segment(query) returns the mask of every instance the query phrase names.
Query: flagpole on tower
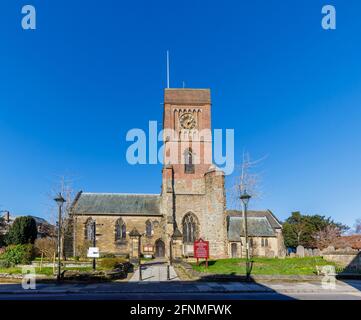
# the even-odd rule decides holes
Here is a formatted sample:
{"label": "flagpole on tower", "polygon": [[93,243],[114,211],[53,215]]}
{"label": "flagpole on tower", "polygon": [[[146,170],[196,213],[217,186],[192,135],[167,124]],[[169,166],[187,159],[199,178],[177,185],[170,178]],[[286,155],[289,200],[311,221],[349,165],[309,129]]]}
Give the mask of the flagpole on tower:
{"label": "flagpole on tower", "polygon": [[167,50],[167,87],[168,89],[170,85],[169,72],[169,50]]}

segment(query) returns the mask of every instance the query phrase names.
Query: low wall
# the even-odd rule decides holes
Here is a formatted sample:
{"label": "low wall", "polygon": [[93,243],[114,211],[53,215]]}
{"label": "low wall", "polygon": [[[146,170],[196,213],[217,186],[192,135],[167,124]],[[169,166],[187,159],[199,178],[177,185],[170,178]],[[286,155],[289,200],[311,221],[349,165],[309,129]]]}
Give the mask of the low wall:
{"label": "low wall", "polygon": [[352,253],[334,252],[326,253],[322,254],[323,258],[328,261],[334,262],[343,267],[346,267],[352,269],[360,269],[361,271],[361,253]]}

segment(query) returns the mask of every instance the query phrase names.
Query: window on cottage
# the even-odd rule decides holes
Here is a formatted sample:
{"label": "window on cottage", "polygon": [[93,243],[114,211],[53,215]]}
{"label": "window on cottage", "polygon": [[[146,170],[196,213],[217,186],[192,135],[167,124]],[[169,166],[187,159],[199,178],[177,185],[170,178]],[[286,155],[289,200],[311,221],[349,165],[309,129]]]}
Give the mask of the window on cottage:
{"label": "window on cottage", "polygon": [[266,238],[262,238],[261,241],[261,246],[264,247],[268,247],[268,239]]}
{"label": "window on cottage", "polygon": [[126,238],[126,225],[122,219],[118,219],[116,223],[115,232],[115,240],[117,241],[121,240],[125,240]]}
{"label": "window on cottage", "polygon": [[187,244],[191,244],[192,243],[196,240],[197,236],[197,226],[196,217],[192,214],[188,214],[184,217],[183,222],[183,242]]}
{"label": "window on cottage", "polygon": [[146,223],[146,236],[150,237],[150,235],[151,237],[153,232],[152,228],[152,224],[150,220],[147,220]]}
{"label": "window on cottage", "polygon": [[85,230],[85,236],[86,240],[93,241],[95,236],[94,223],[96,222],[90,218],[89,218],[86,223]]}
{"label": "window on cottage", "polygon": [[193,161],[193,156],[192,149],[190,148],[188,149],[186,149],[184,154],[185,158],[185,173],[191,174],[195,172]]}

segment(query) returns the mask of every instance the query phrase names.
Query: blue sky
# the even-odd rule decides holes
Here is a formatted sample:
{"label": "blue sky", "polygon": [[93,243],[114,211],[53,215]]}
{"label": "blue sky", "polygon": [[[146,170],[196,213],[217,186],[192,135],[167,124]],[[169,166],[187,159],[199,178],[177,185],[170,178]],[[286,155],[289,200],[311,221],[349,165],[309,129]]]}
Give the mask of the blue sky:
{"label": "blue sky", "polygon": [[[213,128],[234,128],[236,161],[240,162],[242,152],[245,148],[255,158],[268,155],[262,165],[263,197],[250,204],[255,209],[270,208],[282,220],[295,210],[309,213],[323,214],[350,225],[361,215],[361,128],[361,36],[360,1],[238,1],[74,1],[66,0],[59,2],[32,0],[26,2],[37,9],[37,30],[21,30],[21,8],[24,1],[4,0],[0,9],[0,174],[0,206],[16,214],[29,214],[48,217],[50,201],[47,195],[61,174],[71,176],[76,190],[92,192],[125,192],[158,193],[161,185],[160,165],[128,165],[124,156],[129,145],[125,140],[126,132],[133,127],[147,130],[149,120],[157,120],[161,125],[163,90],[165,83],[165,53],[168,48],[171,54],[171,87],[186,87],[211,88],[213,105]],[[326,31],[321,28],[321,9],[324,4],[334,4],[337,11],[337,30]],[[228,188],[233,179],[227,181]]]}

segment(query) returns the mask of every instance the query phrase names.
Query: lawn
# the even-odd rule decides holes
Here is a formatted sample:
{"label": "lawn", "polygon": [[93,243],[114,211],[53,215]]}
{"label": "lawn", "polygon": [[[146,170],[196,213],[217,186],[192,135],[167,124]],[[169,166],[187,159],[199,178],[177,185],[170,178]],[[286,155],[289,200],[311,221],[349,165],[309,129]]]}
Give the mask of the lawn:
{"label": "lawn", "polygon": [[[304,258],[287,258],[283,259],[271,258],[252,258],[253,264],[251,273],[257,275],[316,275],[316,266],[331,265],[335,265],[334,263],[326,261],[321,257],[306,257]],[[206,269],[204,260],[198,267],[196,263],[192,263],[193,269],[200,272],[205,272],[217,274],[238,275],[243,275],[246,273],[245,264],[245,259],[234,258],[230,259],[209,260],[207,269]]]}
{"label": "lawn", "polygon": [[[22,274],[22,268],[20,267],[12,267],[8,268],[0,268],[0,275],[1,273],[8,274]],[[53,271],[53,267],[43,267],[42,266],[41,271],[39,267],[36,267],[35,270],[36,274],[38,274],[50,276],[54,275]],[[93,269],[90,267],[83,267],[79,268],[73,267],[65,267],[67,268],[62,268],[62,272],[64,270],[71,270],[86,271],[90,271]],[[97,268],[97,270],[101,270],[101,268]],[[56,268],[55,273],[57,270]]]}

